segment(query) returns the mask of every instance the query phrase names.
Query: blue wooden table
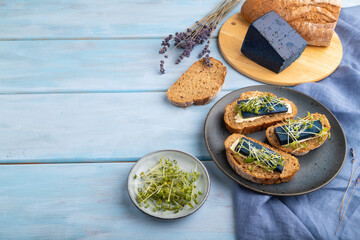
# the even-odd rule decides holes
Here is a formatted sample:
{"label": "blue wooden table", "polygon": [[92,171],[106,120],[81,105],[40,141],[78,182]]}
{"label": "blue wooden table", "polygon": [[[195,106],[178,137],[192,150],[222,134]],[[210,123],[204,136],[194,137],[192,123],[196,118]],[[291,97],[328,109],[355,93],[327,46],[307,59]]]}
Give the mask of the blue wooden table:
{"label": "blue wooden table", "polygon": [[[166,64],[167,73],[161,76],[158,71],[160,42],[168,34],[183,30],[211,10],[220,0],[191,0],[173,1],[137,0],[93,0],[31,1],[12,0],[0,2],[0,235],[0,239],[220,239],[235,239],[233,196],[233,183],[213,164],[205,146],[203,136],[203,123],[208,112],[216,101],[204,106],[195,106],[185,109],[175,107],[168,102],[165,92],[196,59],[192,57],[175,66],[174,54]],[[128,172],[135,162],[145,154],[161,149],[178,149],[191,153],[203,161],[209,172],[212,183],[211,193],[203,207],[193,215],[177,221],[160,221],[147,216],[134,207],[127,194],[126,183]],[[227,66],[228,72],[223,90],[218,98],[236,89],[247,86],[261,84],[240,74],[228,65],[220,54],[215,41],[211,41],[211,55],[220,60]],[[348,0],[343,3],[344,7],[359,4],[358,0]],[[202,49],[198,48],[194,52],[194,56]],[[239,6],[229,16],[239,11]]]}

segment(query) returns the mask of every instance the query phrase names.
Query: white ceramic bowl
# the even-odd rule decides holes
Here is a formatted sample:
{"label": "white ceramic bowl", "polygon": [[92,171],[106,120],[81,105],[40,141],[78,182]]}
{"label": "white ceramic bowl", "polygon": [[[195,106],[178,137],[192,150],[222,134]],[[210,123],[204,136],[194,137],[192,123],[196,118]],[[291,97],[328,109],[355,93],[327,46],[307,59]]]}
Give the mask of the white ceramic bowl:
{"label": "white ceramic bowl", "polygon": [[[204,203],[208,196],[210,191],[210,180],[209,175],[204,165],[195,157],[188,153],[177,150],[161,150],[159,151],[153,152],[146,155],[136,162],[130,171],[128,178],[128,191],[130,198],[137,208],[146,214],[156,218],[165,219],[177,219],[182,218],[191,214],[198,210]],[[176,213],[172,211],[159,211],[153,212],[153,207],[151,206],[147,208],[143,207],[140,207],[136,199],[137,193],[136,181],[139,181],[140,177],[134,179],[135,174],[139,177],[141,172],[146,172],[157,164],[162,156],[163,156],[172,160],[176,160],[180,168],[185,171],[190,172],[196,168],[200,175],[196,182],[196,190],[202,192],[202,194],[197,196],[198,204],[192,204],[194,205],[193,209],[188,206]]]}

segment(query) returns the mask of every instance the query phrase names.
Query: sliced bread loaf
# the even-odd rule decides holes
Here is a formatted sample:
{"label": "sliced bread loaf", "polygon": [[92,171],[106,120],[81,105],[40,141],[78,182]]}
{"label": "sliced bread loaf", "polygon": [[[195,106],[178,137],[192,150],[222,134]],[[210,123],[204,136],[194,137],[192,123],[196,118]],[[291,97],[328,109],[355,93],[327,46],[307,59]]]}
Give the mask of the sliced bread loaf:
{"label": "sliced bread loaf", "polygon": [[325,142],[329,135],[331,126],[328,120],[325,115],[317,113],[316,113],[309,115],[311,116],[313,120],[320,120],[324,130],[326,127],[326,132],[320,135],[322,136],[317,136],[308,140],[306,140],[292,146],[290,145],[280,145],[280,144],[276,135],[275,130],[276,127],[283,126],[285,125],[285,122],[269,127],[266,131],[266,136],[269,142],[272,146],[281,150],[285,152],[290,153],[296,156],[301,156],[307,154],[309,151],[319,147]]}
{"label": "sliced bread loaf", "polygon": [[[248,134],[260,131],[265,129],[272,125],[278,123],[287,118],[293,118],[297,113],[297,108],[295,104],[289,100],[283,97],[283,101],[291,107],[291,113],[284,112],[286,113],[278,113],[267,115],[260,116],[255,119],[245,119],[241,122],[237,122],[236,117],[237,114],[236,109],[236,105],[238,100],[245,100],[251,98],[259,97],[265,93],[257,91],[250,91],[241,94],[239,99],[227,105],[225,109],[224,120],[227,128],[231,133],[235,133]],[[272,96],[276,97],[274,94],[266,92],[265,94],[268,94]]]}
{"label": "sliced bread loaf", "polygon": [[[299,169],[300,165],[297,158],[289,154],[283,152],[277,149],[273,148],[268,145],[249,137],[247,137],[241,134],[232,134],[226,139],[225,144],[227,159],[231,167],[242,177],[250,181],[261,184],[275,184],[283,182],[287,182],[291,180]],[[283,169],[281,173],[277,171],[267,171],[263,168],[254,166],[254,163],[248,163],[244,161],[245,159],[243,156],[236,154],[231,149],[232,144],[240,138],[248,139],[257,143],[281,155],[284,159],[284,164]]]}
{"label": "sliced bread loaf", "polygon": [[225,66],[219,61],[211,57],[210,58],[210,62],[212,67],[207,66],[204,59],[199,60],[192,65],[172,86],[168,89],[167,94],[169,101],[174,105],[180,107],[185,108],[193,104],[198,105],[203,105],[208,103],[212,101],[218,94],[222,88],[225,78],[227,72]]}

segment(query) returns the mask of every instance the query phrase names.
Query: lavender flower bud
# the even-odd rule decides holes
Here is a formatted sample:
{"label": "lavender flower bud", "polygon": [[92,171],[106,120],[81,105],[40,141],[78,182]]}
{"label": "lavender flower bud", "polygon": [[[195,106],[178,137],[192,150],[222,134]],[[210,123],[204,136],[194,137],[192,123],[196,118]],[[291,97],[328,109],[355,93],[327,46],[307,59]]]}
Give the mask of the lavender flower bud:
{"label": "lavender flower bud", "polygon": [[161,74],[165,74],[164,64],[164,60],[161,60],[160,63],[160,72]]}
{"label": "lavender flower bud", "polygon": [[164,47],[159,50],[159,54],[163,54],[168,50],[166,49],[168,48]]}
{"label": "lavender flower bud", "polygon": [[356,181],[355,186],[357,186],[360,181],[360,175],[359,175]]}
{"label": "lavender flower bud", "polygon": [[210,61],[209,54],[206,54],[204,58],[205,60],[205,62],[207,66],[212,67],[212,65]]}

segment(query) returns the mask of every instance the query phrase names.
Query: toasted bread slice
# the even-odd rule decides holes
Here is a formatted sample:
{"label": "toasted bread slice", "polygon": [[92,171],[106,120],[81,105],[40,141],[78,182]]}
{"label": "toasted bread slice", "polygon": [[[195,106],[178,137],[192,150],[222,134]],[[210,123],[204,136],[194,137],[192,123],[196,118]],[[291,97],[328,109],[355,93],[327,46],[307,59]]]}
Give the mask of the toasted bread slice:
{"label": "toasted bread slice", "polygon": [[[291,180],[299,169],[300,165],[297,158],[289,154],[283,152],[268,145],[249,137],[247,137],[241,134],[232,134],[226,139],[225,144],[227,159],[231,167],[242,177],[250,181],[261,184],[275,184],[283,182],[287,182]],[[245,162],[243,157],[239,156],[235,156],[234,152],[230,148],[235,141],[240,138],[248,139],[260,144],[265,147],[270,149],[284,157],[285,161],[284,167],[282,172],[272,171],[265,171],[264,168],[259,167],[253,168],[254,164]]]}
{"label": "toasted bread slice", "polygon": [[221,90],[224,83],[227,71],[225,66],[219,61],[211,57],[210,58],[210,62],[212,65],[212,67],[207,66],[204,59],[199,60],[192,65],[172,86],[168,89],[167,94],[169,100],[174,106],[185,108],[193,104],[198,105],[203,105],[208,103],[215,99],[218,94]]}
{"label": "toasted bread slice", "polygon": [[[246,121],[237,124],[235,117],[237,114],[235,110],[235,107],[238,100],[245,100],[249,98],[257,97],[261,96],[264,92],[254,91],[250,91],[241,94],[239,99],[227,105],[225,109],[224,120],[227,128],[231,133],[235,133],[248,134],[260,131],[265,129],[288,118],[293,118],[297,113],[297,108],[295,104],[289,100],[284,98],[283,97],[284,101],[290,105],[292,110],[291,113],[278,113],[267,115],[262,116],[252,121]],[[276,97],[274,94],[266,92],[266,93]]]}
{"label": "toasted bread slice", "polygon": [[331,126],[328,120],[325,115],[317,113],[313,113],[315,114],[310,114],[312,115],[314,120],[320,120],[322,126],[327,128],[328,133],[321,138],[320,137],[314,138],[304,141],[306,143],[306,147],[304,148],[298,148],[294,149],[294,148],[290,146],[280,145],[275,133],[275,129],[276,127],[285,125],[285,123],[280,123],[276,125],[268,127],[266,131],[266,136],[269,142],[272,146],[285,152],[290,153],[296,156],[301,156],[307,154],[309,151],[319,147],[325,142],[329,135]]}

